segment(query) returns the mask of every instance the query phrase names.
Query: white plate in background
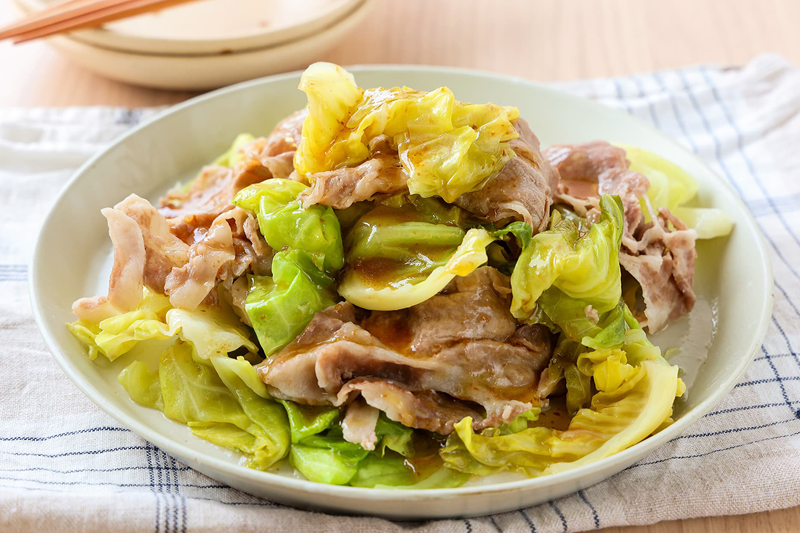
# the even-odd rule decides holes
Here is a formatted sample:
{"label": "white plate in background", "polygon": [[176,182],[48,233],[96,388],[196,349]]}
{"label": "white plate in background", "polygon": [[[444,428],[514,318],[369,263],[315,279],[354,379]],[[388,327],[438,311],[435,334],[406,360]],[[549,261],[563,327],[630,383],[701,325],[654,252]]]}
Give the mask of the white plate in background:
{"label": "white plate in background", "polygon": [[[222,153],[239,132],[266,135],[277,121],[305,104],[305,96],[297,90],[299,72],[248,82],[204,95],[172,108],[121,137],[113,145],[87,162],[67,185],[46,218],[35,249],[30,286],[33,310],[40,330],[55,359],[74,383],[95,403],[128,428],[204,474],[243,491],[297,507],[411,520],[476,515],[508,511],[549,500],[588,487],[622,470],[681,433],[720,402],[746,371],[765,335],[772,308],[772,272],[764,241],[751,215],[731,187],[693,154],[650,126],[630,116],[538,84],[514,78],[441,67],[377,66],[351,68],[361,87],[406,85],[427,91],[446,84],[460,100],[517,106],[544,145],[602,139],[636,145],[657,153],[686,169],[699,182],[699,203],[725,210],[737,224],[729,238],[698,242],[695,287],[699,300],[713,313],[693,313],[683,322],[716,320],[706,355],[685,399],[675,403],[674,424],[642,442],[609,458],[555,475],[522,480],[501,476],[488,477],[459,488],[422,491],[381,490],[316,484],[299,478],[288,471],[270,474],[239,466],[237,456],[191,434],[186,426],[167,420],[161,413],[133,403],[115,378],[132,356],[128,354],[114,362],[88,360],[85,347],[68,332],[63,323],[74,320],[70,306],[79,297],[101,293],[107,283],[111,247],[100,208],[116,204],[133,191],[154,201],[164,189]],[[661,348],[680,347],[694,354],[679,324],[658,335]]]}
{"label": "white plate in background", "polygon": [[[331,48],[342,39],[367,16],[375,0],[359,0],[354,11],[350,12],[342,19],[308,37],[280,45],[227,54],[201,55],[161,55],[124,52],[84,43],[71,36],[59,35],[49,38],[48,42],[76,63],[93,72],[111,79],[135,85],[161,89],[178,90],[207,90],[271,74],[297,69],[319,60],[323,52]],[[19,3],[27,0],[14,0]]]}
{"label": "white plate in background", "polygon": [[[199,0],[109,23],[100,28],[77,31],[72,34],[75,40],[113,50],[143,54],[176,55],[204,55],[237,52],[274,46],[308,37],[345,18],[354,11],[363,0]],[[38,10],[62,0],[16,0],[27,11]]]}

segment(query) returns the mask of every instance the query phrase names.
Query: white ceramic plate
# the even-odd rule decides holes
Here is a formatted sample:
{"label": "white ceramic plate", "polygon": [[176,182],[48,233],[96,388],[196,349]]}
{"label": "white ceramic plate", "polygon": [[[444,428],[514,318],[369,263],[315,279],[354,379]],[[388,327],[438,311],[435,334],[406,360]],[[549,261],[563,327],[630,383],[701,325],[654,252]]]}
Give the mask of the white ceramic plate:
{"label": "white ceramic plate", "polygon": [[[232,53],[205,55],[161,55],[125,52],[88,44],[69,36],[60,35],[49,38],[48,42],[81,66],[100,75],[122,82],[159,89],[180,90],[207,90],[267,75],[299,68],[319,59],[321,55],[345,37],[371,10],[374,0],[362,0],[344,18],[313,34],[284,44]],[[20,0],[15,0],[20,9],[27,10]]]}
{"label": "white ceramic plate", "polygon": [[[83,30],[72,34],[77,40],[110,49],[136,53],[183,55],[203,55],[235,52],[278,45],[309,36],[344,18],[360,4],[361,0],[201,0],[109,23],[98,29]],[[16,0],[30,10],[38,10],[61,0]]]}
{"label": "white ceramic plate", "polygon": [[[361,87],[405,85],[428,90],[447,84],[461,100],[516,105],[545,145],[603,139],[637,145],[655,152],[687,169],[700,183],[699,202],[725,210],[737,223],[730,238],[699,243],[695,286],[699,299],[698,310],[657,337],[661,347],[681,347],[684,353],[705,360],[689,390],[688,400],[678,402],[673,425],[629,449],[597,463],[552,476],[530,479],[487,478],[462,488],[413,492],[316,485],[285,472],[277,475],[239,467],[237,457],[192,435],[185,426],[166,420],[160,413],[134,404],[114,378],[133,355],[128,354],[114,363],[89,361],[84,347],[67,331],[63,323],[74,320],[69,307],[76,298],[105,292],[111,250],[104,218],[98,212],[135,192],[153,200],[176,180],[187,177],[224,150],[240,131],[266,135],[278,120],[305,104],[304,95],[295,89],[300,75],[296,73],[256,80],[217,91],[180,104],[128,133],[84,165],[63,191],[45,221],[36,246],[30,287],[36,320],[55,360],[89,398],[122,424],[204,474],[246,492],[299,507],[409,519],[478,515],[511,510],[559,497],[598,482],[626,468],[683,431],[710,410],[727,394],[748,367],[766,332],[772,305],[772,273],[765,247],[754,220],[731,188],[701,161],[655,129],[631,117],[590,102],[518,79],[446,68],[389,66],[352,68]],[[685,342],[685,327],[705,329],[709,335],[707,353]]]}

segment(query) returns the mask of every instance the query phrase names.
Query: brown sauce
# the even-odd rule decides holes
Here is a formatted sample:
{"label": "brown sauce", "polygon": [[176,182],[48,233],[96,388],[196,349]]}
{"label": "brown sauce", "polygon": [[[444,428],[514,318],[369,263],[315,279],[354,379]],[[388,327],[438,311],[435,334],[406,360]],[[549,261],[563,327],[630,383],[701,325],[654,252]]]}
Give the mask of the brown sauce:
{"label": "brown sauce", "polygon": [[549,399],[550,403],[549,407],[541,412],[538,420],[534,425],[538,427],[544,427],[562,431],[567,429],[572,418],[566,407],[566,396],[557,396]]}

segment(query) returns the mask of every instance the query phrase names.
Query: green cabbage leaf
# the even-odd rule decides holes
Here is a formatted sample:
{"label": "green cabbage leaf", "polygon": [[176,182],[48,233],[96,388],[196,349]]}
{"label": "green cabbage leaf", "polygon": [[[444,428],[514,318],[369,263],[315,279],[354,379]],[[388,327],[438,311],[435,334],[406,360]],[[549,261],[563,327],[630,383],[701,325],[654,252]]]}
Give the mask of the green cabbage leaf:
{"label": "green cabbage leaf", "polygon": [[344,259],[342,238],[339,221],[331,207],[316,205],[304,209],[296,196],[309,187],[301,183],[284,179],[271,179],[242,189],[233,199],[233,203],[239,207],[253,211],[257,214],[260,230],[268,244],[275,250],[292,249],[302,250],[311,255],[317,265],[328,274],[332,274],[342,268]]}
{"label": "green cabbage leaf", "polygon": [[308,324],[316,313],[336,303],[333,293],[327,287],[334,281],[318,268],[309,254],[296,249],[279,252],[274,256],[272,266],[273,276],[252,276],[251,285],[245,301],[245,309],[256,332],[259,343],[267,356],[279,351],[297,337]]}
{"label": "green cabbage leaf", "polygon": [[[288,454],[291,433],[285,411],[281,405],[254,392],[249,383],[257,379],[253,366],[243,359],[232,360],[225,356],[216,355],[207,360],[200,359],[193,355],[195,351],[190,343],[179,342],[166,350],[160,357],[157,371],[150,371],[144,362],[136,361],[125,367],[117,378],[134,401],[148,407],[160,410],[169,418],[187,425],[195,435],[244,454],[251,468],[265,470]],[[249,373],[252,377],[243,379],[241,373]]]}
{"label": "green cabbage leaf", "polygon": [[389,310],[404,309],[425,301],[439,292],[456,276],[466,276],[488,261],[486,247],[495,239],[486,229],[474,228],[467,231],[456,250],[443,265],[437,266],[421,281],[414,283],[405,280],[396,284],[376,284],[370,276],[351,268],[346,269],[338,290],[340,295],[357,306],[372,310]]}
{"label": "green cabbage leaf", "polygon": [[[560,309],[558,303],[562,294],[582,304],[581,315],[588,305],[600,314],[615,308],[621,297],[621,276],[618,256],[623,228],[623,210],[621,200],[615,196],[604,195],[601,199],[601,218],[582,237],[574,222],[561,217],[558,211],[554,211],[550,229],[534,236],[519,257],[511,277],[511,284],[513,297],[511,311],[520,320],[529,320],[536,310],[537,301],[541,298],[550,305],[553,311]],[[570,309],[570,313],[577,316],[577,309]]]}

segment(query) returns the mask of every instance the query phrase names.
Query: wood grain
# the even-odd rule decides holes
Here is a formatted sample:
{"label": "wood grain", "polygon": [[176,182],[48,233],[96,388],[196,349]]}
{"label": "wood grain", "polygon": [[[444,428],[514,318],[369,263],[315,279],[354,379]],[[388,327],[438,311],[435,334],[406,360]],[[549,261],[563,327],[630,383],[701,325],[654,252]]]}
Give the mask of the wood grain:
{"label": "wood grain", "polygon": [[[778,52],[796,64],[800,63],[800,0],[497,0],[379,0],[374,12],[349,38],[319,58],[344,64],[373,63],[416,63],[457,66],[493,71],[541,81],[563,81],[591,77],[617,75],[703,63],[739,65],[764,52]],[[101,78],[65,61],[45,43],[32,43],[15,47],[0,43],[0,107],[94,105],[150,106],[175,103],[191,97],[194,93],[161,91],[132,87]],[[605,533],[786,533],[800,531],[800,508],[747,515],[696,519],[637,527],[604,529]],[[0,0],[0,24],[10,22],[13,13],[8,0]]]}

